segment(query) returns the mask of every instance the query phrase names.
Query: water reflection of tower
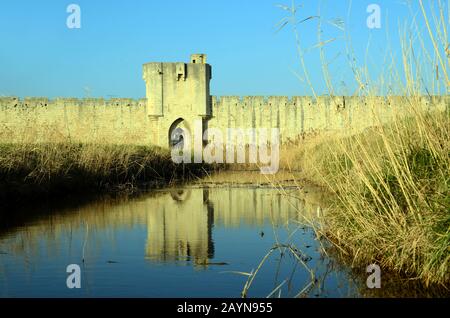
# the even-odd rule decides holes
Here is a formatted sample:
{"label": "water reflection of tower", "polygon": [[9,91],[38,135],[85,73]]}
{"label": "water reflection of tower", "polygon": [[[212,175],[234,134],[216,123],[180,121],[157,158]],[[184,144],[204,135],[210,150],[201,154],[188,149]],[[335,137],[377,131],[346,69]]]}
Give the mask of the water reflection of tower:
{"label": "water reflection of tower", "polygon": [[159,197],[156,202],[155,207],[148,215],[148,237],[146,249],[146,256],[152,260],[161,261],[189,260],[194,262],[194,264],[206,264],[210,258],[214,257],[214,248],[212,238],[212,228],[214,224],[214,206],[209,200],[209,189],[184,189],[182,190],[173,190],[169,194]]}

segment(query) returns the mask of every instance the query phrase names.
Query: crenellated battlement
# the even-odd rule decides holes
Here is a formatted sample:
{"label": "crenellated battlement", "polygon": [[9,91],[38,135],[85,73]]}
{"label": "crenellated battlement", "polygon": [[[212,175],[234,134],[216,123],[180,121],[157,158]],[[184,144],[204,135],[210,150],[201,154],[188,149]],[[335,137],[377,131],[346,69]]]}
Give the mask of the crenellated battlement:
{"label": "crenellated battlement", "polygon": [[27,97],[22,99],[15,96],[0,97],[0,137],[4,140],[20,140],[29,135],[44,141],[67,139],[83,142],[98,141],[113,143],[154,144],[165,147],[172,143],[170,135],[177,128],[190,129],[200,120],[204,129],[208,127],[226,130],[230,128],[278,128],[280,132],[281,142],[288,142],[311,133],[326,132],[356,133],[372,126],[386,123],[398,116],[404,116],[411,108],[412,103],[426,111],[433,110],[449,111],[450,105],[449,96],[419,96],[413,97],[391,96],[320,96],[316,98],[309,96],[211,96],[209,87],[212,71],[205,54],[193,54],[188,62],[167,63],[155,62],[143,64],[143,78],[146,83],[146,97],[141,99],[119,98],[81,98],[61,97],[50,99],[46,97]]}
{"label": "crenellated battlement", "polygon": [[26,97],[22,99],[18,97],[12,96],[10,97],[0,97],[0,105],[7,106],[25,106],[29,107],[38,106],[49,106],[47,107],[64,105],[69,106],[116,106],[139,107],[145,107],[146,103],[146,99],[114,98],[107,99],[101,98],[81,98],[63,97],[59,97],[51,99],[44,97]]}

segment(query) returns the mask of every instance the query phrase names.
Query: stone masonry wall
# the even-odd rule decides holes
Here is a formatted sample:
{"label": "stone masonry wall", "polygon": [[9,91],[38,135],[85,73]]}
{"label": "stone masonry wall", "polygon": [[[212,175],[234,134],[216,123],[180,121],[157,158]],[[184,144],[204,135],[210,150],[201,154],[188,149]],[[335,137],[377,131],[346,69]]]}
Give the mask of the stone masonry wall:
{"label": "stone masonry wall", "polygon": [[127,144],[151,144],[151,127],[147,112],[145,99],[140,100],[124,99],[88,99],[60,98],[53,100],[45,98],[27,98],[20,100],[15,97],[0,98],[0,141],[14,141],[18,142],[30,140],[48,142],[70,140],[76,142],[93,142]]}
{"label": "stone masonry wall", "polygon": [[[294,97],[290,98],[281,96],[273,97],[249,96],[241,98],[236,96],[226,96],[222,98],[212,97],[212,112],[213,116],[208,123],[208,127],[215,127],[223,129],[230,128],[279,128],[282,142],[294,141],[299,138],[306,135],[323,132],[338,132],[348,134],[353,134],[372,126],[386,123],[398,116],[406,116],[412,108],[406,98],[394,96],[390,97],[319,97],[316,101],[311,97]],[[450,110],[450,97],[445,97],[419,97],[422,110]]]}
{"label": "stone masonry wall", "polygon": [[[131,99],[87,99],[59,98],[52,100],[45,98],[26,98],[21,100],[16,97],[0,97],[0,142],[21,142],[29,140],[40,141],[61,141],[69,139],[78,142],[93,142],[148,145],[152,143],[155,133],[154,123],[148,115],[146,99],[135,100]],[[225,137],[227,128],[279,128],[283,144],[305,135],[327,131],[332,132],[355,133],[363,130],[368,127],[388,122],[397,116],[403,116],[411,108],[407,99],[403,97],[319,97],[316,101],[311,97],[273,97],[249,96],[241,98],[234,96],[217,97],[212,96],[212,115],[207,126],[222,129]],[[448,111],[450,106],[450,96],[439,97],[419,97],[421,108],[425,110],[439,109]],[[169,115],[173,116],[178,111],[172,108]],[[186,114],[179,113],[179,118]],[[168,132],[158,132],[163,135]]]}

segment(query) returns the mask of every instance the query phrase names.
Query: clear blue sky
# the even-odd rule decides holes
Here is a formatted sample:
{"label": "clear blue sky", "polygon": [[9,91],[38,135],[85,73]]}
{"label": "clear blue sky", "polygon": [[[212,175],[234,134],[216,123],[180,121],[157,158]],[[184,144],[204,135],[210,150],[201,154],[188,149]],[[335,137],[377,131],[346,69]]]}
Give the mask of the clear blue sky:
{"label": "clear blue sky", "polygon": [[[188,61],[190,53],[206,53],[213,68],[212,95],[303,95],[311,92],[293,73],[301,73],[295,46],[295,40],[292,29],[288,27],[277,33],[275,24],[287,14],[276,4],[291,4],[291,0],[127,0],[95,0],[49,1],[2,0],[0,6],[0,95],[85,97],[88,93],[95,98],[108,96],[140,98],[146,94],[142,75],[142,63],[154,61]],[[386,50],[386,31],[389,27],[395,54],[399,57],[398,24],[409,16],[408,9],[400,0],[353,0],[349,21],[347,17],[350,2],[346,0],[323,0],[320,7],[323,24],[323,40],[339,38],[326,46],[327,59],[334,60],[330,65],[333,82],[337,86],[355,87],[347,60],[342,32],[327,21],[339,18],[349,23],[346,27],[352,37],[353,48],[359,63],[364,64],[365,52],[370,39],[369,69],[375,74],[381,67]],[[321,95],[326,92],[319,62],[319,51],[313,48],[305,56],[314,86]],[[310,47],[317,43],[317,19],[299,24],[300,35],[305,47]],[[372,2],[381,6],[382,28],[370,30],[366,25],[367,14],[366,9]],[[81,29],[67,29],[66,22],[68,15],[66,9],[71,2],[81,6]],[[299,18],[318,14],[319,1],[297,0],[297,4],[303,4],[298,13]],[[417,10],[417,0],[413,6]]]}

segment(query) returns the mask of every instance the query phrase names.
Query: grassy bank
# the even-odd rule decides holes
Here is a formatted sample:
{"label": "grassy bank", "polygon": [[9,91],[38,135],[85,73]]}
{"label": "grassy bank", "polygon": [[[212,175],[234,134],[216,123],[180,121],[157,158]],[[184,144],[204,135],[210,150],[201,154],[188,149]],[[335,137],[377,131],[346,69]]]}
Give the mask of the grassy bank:
{"label": "grassy bank", "polygon": [[[288,15],[279,23],[280,29],[290,25],[295,36],[303,82],[309,86],[312,95],[316,96],[316,89],[309,80],[311,72],[304,58],[309,51],[319,55],[323,78],[329,96],[349,95],[365,97],[395,95],[404,97],[407,103],[399,116],[386,125],[379,124],[362,132],[350,131],[345,135],[331,132],[309,137],[298,145],[284,150],[282,156],[283,166],[293,169],[301,169],[304,177],[324,187],[335,195],[335,202],[320,223],[323,227],[319,230],[344,254],[350,259],[350,263],[361,268],[375,262],[387,269],[421,281],[425,284],[436,283],[446,285],[450,282],[450,127],[449,108],[438,112],[432,104],[428,110],[420,109],[420,96],[448,95],[450,87],[449,67],[450,63],[450,50],[448,40],[448,3],[444,1],[428,2],[420,0],[406,5],[407,18],[399,20],[397,33],[394,38],[389,27],[385,25],[385,55],[380,55],[378,50],[372,57],[372,48],[369,38],[365,57],[357,56],[353,50],[352,35],[348,26],[352,19],[350,2],[346,22],[340,17],[334,17],[340,31],[330,30],[330,35],[324,32],[331,18],[321,15],[320,4],[317,13],[311,13],[308,18],[297,16],[298,11],[294,0],[291,7],[281,7]],[[347,80],[343,89],[332,70],[327,47],[332,46],[347,57],[339,66],[339,72],[348,74],[351,79]],[[303,42],[302,24],[317,21],[317,41],[309,46]],[[368,113],[379,105],[366,105]],[[372,59],[381,65],[376,73]],[[347,93],[347,85],[352,85],[351,94]]]}
{"label": "grassy bank", "polygon": [[[290,156],[295,158],[294,168],[302,169],[304,176],[321,185],[336,195],[335,203],[323,220],[323,231],[328,238],[341,248],[343,252],[353,259],[354,264],[366,265],[375,262],[389,269],[429,283],[449,283],[450,276],[450,118],[448,113],[431,113],[425,114],[417,112],[414,116],[396,120],[390,125],[374,127],[354,136],[317,139],[299,146]],[[414,107],[413,99],[410,106]]]}
{"label": "grassy bank", "polygon": [[201,175],[206,171],[204,166],[194,164],[188,165],[175,165],[171,159],[169,151],[153,147],[122,145],[88,144],[68,143],[58,143],[0,144],[0,199],[3,203],[20,200],[32,197],[63,195],[77,193],[112,191],[132,191],[139,187],[153,187],[183,180],[188,180],[194,176]]}

